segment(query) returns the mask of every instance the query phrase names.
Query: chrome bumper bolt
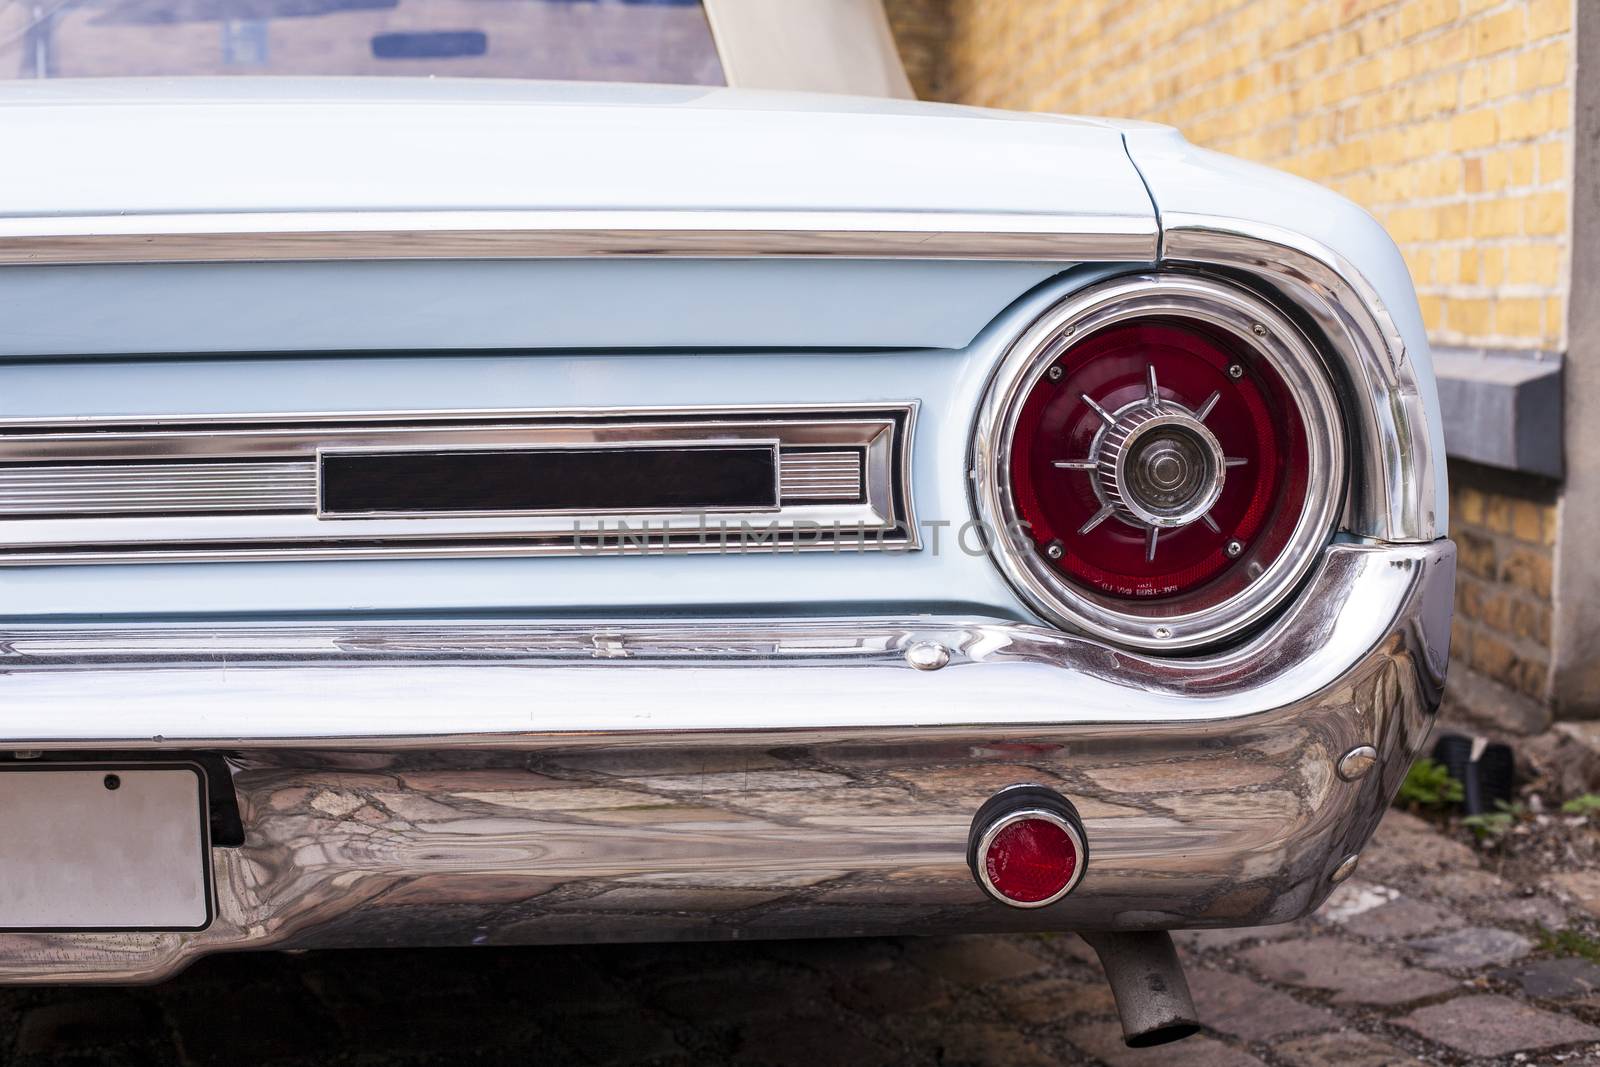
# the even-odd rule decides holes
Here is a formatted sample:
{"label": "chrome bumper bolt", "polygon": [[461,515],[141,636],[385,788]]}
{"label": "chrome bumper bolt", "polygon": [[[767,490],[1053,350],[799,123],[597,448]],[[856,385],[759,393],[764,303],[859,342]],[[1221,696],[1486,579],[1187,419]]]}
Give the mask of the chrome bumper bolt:
{"label": "chrome bumper bolt", "polygon": [[1355,781],[1367,774],[1375,764],[1377,759],[1376,749],[1369,745],[1363,745],[1352,749],[1342,756],[1337,765],[1337,772],[1340,778],[1346,781]]}
{"label": "chrome bumper bolt", "polygon": [[906,650],[905,659],[910,666],[918,670],[927,671],[939,670],[950,662],[950,651],[943,645],[936,642],[919,642]]}

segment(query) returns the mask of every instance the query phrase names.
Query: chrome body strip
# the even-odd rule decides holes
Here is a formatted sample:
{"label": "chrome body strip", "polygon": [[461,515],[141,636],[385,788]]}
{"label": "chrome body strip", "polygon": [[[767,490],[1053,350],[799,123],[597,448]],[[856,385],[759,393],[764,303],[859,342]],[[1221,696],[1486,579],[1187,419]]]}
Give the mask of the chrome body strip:
{"label": "chrome body strip", "polygon": [[[1427,735],[1445,671],[1455,550],[1444,541],[1425,546],[1332,546],[1303,597],[1262,634],[1237,649],[1189,659],[1150,659],[1046,629],[997,621],[932,618],[591,624],[476,621],[10,627],[0,634],[0,746],[45,754],[225,752],[247,832],[241,849],[214,848],[218,919],[199,934],[0,934],[0,980],[15,981],[152,981],[213,950],[374,944],[502,943],[1036,929],[1127,929],[1248,925],[1289,920],[1314,908],[1331,888],[1331,873],[1365,843]],[[964,865],[970,819],[984,798],[1016,783],[1049,784],[1080,809],[1092,860],[1078,890],[1048,909],[1016,910],[988,901]],[[1370,772],[1350,782],[1335,772],[1342,755],[1367,744],[1379,754]],[[950,651],[946,664],[907,655],[933,642]]]}
{"label": "chrome body strip", "polygon": [[597,256],[741,258],[766,257],[1150,262],[1157,256],[1157,227],[1153,217],[918,211],[823,212],[791,210],[393,211],[285,212],[0,218],[0,265],[433,259],[572,258]]}
{"label": "chrome body strip", "polygon": [[[541,411],[360,412],[331,415],[220,415],[163,420],[134,419],[0,420],[0,564],[540,554],[574,555],[606,550],[697,551],[833,550],[842,546],[907,550],[919,546],[908,470],[917,404],[900,404]],[[779,506],[686,512],[639,508],[600,513],[562,511],[332,516],[320,510],[319,456],[360,452],[555,449],[595,446],[649,448],[733,443],[777,445]]]}
{"label": "chrome body strip", "polygon": [[1396,542],[1427,542],[1440,535],[1440,455],[1430,445],[1430,413],[1424,400],[1416,366],[1407,357],[1404,341],[1377,290],[1350,261],[1317,241],[1285,229],[1239,219],[1167,212],[1163,216],[1162,263],[1242,273],[1272,289],[1315,325],[1331,347],[1330,369],[1340,377],[1355,451],[1347,525],[1355,534]]}

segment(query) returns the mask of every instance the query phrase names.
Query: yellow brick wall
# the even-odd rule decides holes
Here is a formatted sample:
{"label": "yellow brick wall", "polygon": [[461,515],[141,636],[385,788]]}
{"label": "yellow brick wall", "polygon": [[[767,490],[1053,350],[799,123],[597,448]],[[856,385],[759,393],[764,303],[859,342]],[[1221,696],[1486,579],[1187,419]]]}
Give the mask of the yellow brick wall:
{"label": "yellow brick wall", "polygon": [[950,33],[950,0],[886,0],[885,7],[893,34],[909,79],[919,98],[939,100],[948,95],[945,80],[947,49]]}
{"label": "yellow brick wall", "polygon": [[1451,493],[1454,534],[1459,553],[1452,655],[1457,663],[1489,677],[1522,696],[1541,702],[1547,699],[1551,647],[1553,562],[1551,550],[1556,538],[1557,518],[1553,489],[1533,493],[1504,485],[1484,485],[1485,478],[1469,477],[1456,477]]}
{"label": "yellow brick wall", "polygon": [[1562,345],[1572,106],[1574,4],[1596,0],[951,0],[945,96],[960,102],[1017,109],[1114,115],[1170,123],[1199,144],[1276,166],[1330,186],[1371,210],[1398,241],[1411,268],[1430,330],[1439,343],[1556,349]]}

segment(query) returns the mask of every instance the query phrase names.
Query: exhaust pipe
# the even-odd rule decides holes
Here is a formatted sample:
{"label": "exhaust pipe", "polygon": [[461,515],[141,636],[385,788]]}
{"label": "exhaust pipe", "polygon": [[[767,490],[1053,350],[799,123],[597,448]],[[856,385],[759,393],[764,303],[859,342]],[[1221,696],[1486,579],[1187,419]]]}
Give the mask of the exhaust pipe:
{"label": "exhaust pipe", "polygon": [[1198,1018],[1180,961],[1169,933],[1165,931],[1140,932],[1080,932],[1080,936],[1094,949],[1101,961],[1116,1002],[1127,1047],[1140,1048],[1170,1043],[1190,1036],[1199,1030]]}
{"label": "exhaust pipe", "polygon": [[[1089,858],[1085,829],[1075,806],[1057,791],[1037,784],[1019,784],[1000,790],[979,807],[969,830],[967,860],[975,880],[992,899],[1007,906],[1027,909],[1048,907],[1070,894],[1083,879]],[[1099,956],[1115,998],[1127,1046],[1134,1048],[1162,1045],[1193,1035],[1199,1028],[1197,1015],[1170,933],[1159,931],[1079,933]]]}

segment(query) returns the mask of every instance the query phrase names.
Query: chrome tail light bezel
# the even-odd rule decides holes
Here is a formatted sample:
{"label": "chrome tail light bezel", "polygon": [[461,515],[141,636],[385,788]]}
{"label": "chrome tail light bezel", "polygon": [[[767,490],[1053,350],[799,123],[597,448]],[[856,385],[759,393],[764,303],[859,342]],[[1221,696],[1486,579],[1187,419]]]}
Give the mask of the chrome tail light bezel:
{"label": "chrome tail light bezel", "polygon": [[[1255,626],[1284,602],[1300,584],[1334,533],[1345,503],[1348,462],[1344,422],[1329,367],[1308,335],[1268,301],[1237,284],[1197,274],[1166,272],[1119,277],[1068,296],[1035,321],[1009,346],[988,386],[973,437],[970,468],[975,510],[988,531],[991,558],[1025,603],[1047,621],[1117,644],[1150,651],[1178,651],[1217,645]],[[1280,375],[1300,413],[1306,436],[1308,492],[1288,543],[1241,591],[1213,603],[1196,596],[1140,603],[1104,597],[1070,583],[1055,570],[1030,539],[1014,499],[1010,478],[1013,438],[1025,399],[1044,373],[1070,346],[1106,327],[1139,319],[1187,320],[1223,334],[1267,363]]]}

